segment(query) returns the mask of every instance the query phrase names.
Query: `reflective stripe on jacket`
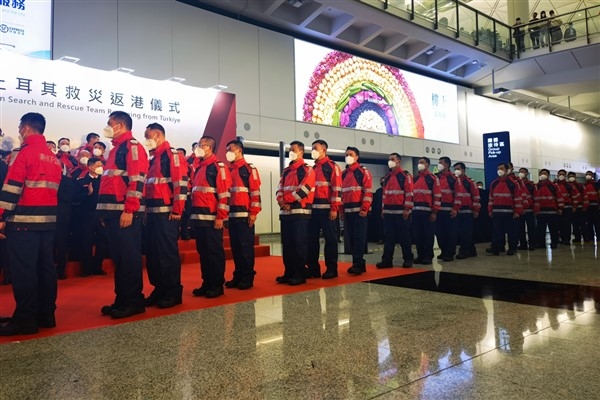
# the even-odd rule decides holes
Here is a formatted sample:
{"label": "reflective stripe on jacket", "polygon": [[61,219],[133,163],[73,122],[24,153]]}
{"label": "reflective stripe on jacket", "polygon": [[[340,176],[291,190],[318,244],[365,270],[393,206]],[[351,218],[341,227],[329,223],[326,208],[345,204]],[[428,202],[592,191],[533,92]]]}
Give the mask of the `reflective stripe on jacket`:
{"label": "reflective stripe on jacket", "polygon": [[147,176],[145,182],[145,209],[147,213],[170,213],[182,215],[187,197],[188,187],[187,164],[182,156],[165,141],[155,150],[154,157],[151,161]]}
{"label": "reflective stripe on jacket", "polygon": [[373,200],[372,185],[372,176],[368,170],[357,162],[352,165],[347,167],[342,173],[342,188],[341,193],[343,212],[348,213],[369,212]]}
{"label": "reflective stripe on jacket", "polygon": [[255,166],[246,162],[244,158],[231,163],[230,169],[232,184],[230,188],[230,211],[229,218],[231,222],[237,219],[246,219],[251,215],[255,216],[262,210],[260,188],[261,183],[259,173]]}

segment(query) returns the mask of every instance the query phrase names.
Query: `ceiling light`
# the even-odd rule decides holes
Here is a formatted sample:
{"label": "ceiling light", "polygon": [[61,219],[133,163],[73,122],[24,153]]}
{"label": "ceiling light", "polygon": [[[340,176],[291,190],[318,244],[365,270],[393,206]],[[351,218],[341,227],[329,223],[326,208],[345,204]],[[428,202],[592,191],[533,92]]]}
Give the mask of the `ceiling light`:
{"label": "ceiling light", "polygon": [[432,47],[424,53],[427,55],[429,55],[433,54],[436,49],[436,46],[434,46]]}
{"label": "ceiling light", "polygon": [[174,76],[167,79],[165,80],[168,81],[174,82],[178,83],[181,83],[185,81],[185,78],[177,77]]}
{"label": "ceiling light", "polygon": [[287,3],[292,6],[296,8],[300,8],[304,3],[304,0],[287,0]]}
{"label": "ceiling light", "polygon": [[133,73],[135,70],[130,68],[124,67],[120,67],[112,71],[119,72],[121,72],[129,74]]}
{"label": "ceiling light", "polygon": [[229,86],[218,84],[210,87],[209,89],[214,89],[220,91],[226,90],[228,87]]}
{"label": "ceiling light", "polygon": [[479,63],[477,60],[473,60],[472,59],[471,64],[475,65]]}
{"label": "ceiling light", "polygon": [[76,62],[80,61],[80,58],[69,56],[63,56],[59,58],[60,61],[64,61],[74,63],[78,63]]}

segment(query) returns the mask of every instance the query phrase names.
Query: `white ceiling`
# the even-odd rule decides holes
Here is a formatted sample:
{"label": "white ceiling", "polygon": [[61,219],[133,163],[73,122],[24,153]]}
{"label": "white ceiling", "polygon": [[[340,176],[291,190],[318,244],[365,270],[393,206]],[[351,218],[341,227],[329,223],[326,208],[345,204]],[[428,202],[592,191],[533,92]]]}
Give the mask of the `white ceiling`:
{"label": "white ceiling", "polygon": [[[409,0],[389,0],[390,5],[398,6],[400,18],[357,0],[179,0],[184,2],[245,21],[254,23],[403,68],[469,87],[484,95],[491,95],[494,89],[499,87],[596,116],[600,116],[600,33],[595,38],[595,43],[589,44],[582,40],[561,45],[562,51],[547,52],[549,48],[525,52],[521,59],[512,61],[475,46],[469,34],[456,39],[452,34],[436,32],[431,22],[425,19],[410,21],[401,14]],[[539,11],[552,9],[561,14],[600,4],[600,0],[529,0],[530,9]],[[508,24],[507,0],[472,0],[467,3],[482,12]],[[415,0],[416,7],[430,7],[434,0]],[[371,0],[374,5],[381,7],[381,2]],[[299,8],[290,4],[298,1]],[[600,26],[600,15],[595,22]],[[596,123],[600,126],[600,119],[595,118]],[[437,0],[439,6],[444,0]]]}

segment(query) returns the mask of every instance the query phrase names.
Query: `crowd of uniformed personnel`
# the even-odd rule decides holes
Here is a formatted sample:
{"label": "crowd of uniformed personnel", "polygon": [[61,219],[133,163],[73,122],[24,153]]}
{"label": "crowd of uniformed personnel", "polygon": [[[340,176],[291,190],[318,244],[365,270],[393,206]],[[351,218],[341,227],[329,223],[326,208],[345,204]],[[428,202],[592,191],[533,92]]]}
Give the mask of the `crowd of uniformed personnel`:
{"label": "crowd of uniformed personnel", "polygon": [[[224,288],[251,289],[254,284],[254,249],[255,221],[261,210],[260,176],[255,166],[245,160],[243,142],[236,139],[227,143],[226,164],[216,157],[217,141],[206,135],[193,145],[193,154],[186,159],[184,149],[172,149],[163,126],[154,122],[145,128],[143,145],[133,137],[131,115],[121,111],[111,112],[103,134],[114,146],[105,160],[105,147],[98,134],[88,133],[85,144],[72,153],[69,138],[61,138],[57,144],[44,138],[45,119],[40,113],[23,114],[19,126],[20,147],[10,155],[9,166],[0,172],[5,175],[0,196],[0,232],[10,271],[4,271],[3,279],[11,278],[16,305],[12,318],[0,319],[0,336],[37,333],[40,328],[54,328],[58,278],[65,278],[69,239],[80,239],[81,276],[105,274],[101,263],[108,254],[115,264],[113,302],[100,308],[101,314],[120,319],[144,312],[146,307],[170,308],[182,303],[181,263],[177,240],[194,237],[200,258],[201,285],[192,291],[193,296],[212,298],[224,295]],[[313,167],[304,160],[305,145],[297,140],[289,144],[289,165],[284,169],[275,196],[280,209],[283,273],[275,279],[280,284],[301,285],[311,278],[333,279],[338,277],[338,219],[344,219],[345,247],[352,253],[352,265],[346,270],[351,276],[366,273],[367,222],[374,198],[371,172],[359,163],[360,150],[351,146],[346,149],[344,171],[327,155],[328,145],[323,139],[312,142]],[[481,211],[479,184],[467,176],[464,163],[452,163],[448,157],[439,158],[436,175],[431,172],[429,157],[419,157],[415,176],[402,168],[400,153],[388,155],[388,172],[382,179],[383,256],[376,268],[392,268],[395,245],[400,244],[404,267],[433,264],[435,236],[442,252],[436,258],[446,262],[476,256],[473,226]],[[549,181],[549,171],[542,168],[537,185],[528,180],[528,170],[522,167],[515,176],[511,165],[499,164],[498,177],[490,184],[488,211],[493,223],[492,244],[486,251],[494,255],[505,251],[505,237],[508,242],[507,254],[544,247],[547,226],[554,249],[559,242],[590,241],[599,233],[598,184],[588,170],[585,186],[576,182],[574,173],[559,170],[556,183]],[[228,228],[235,268],[231,280],[225,281],[224,227]],[[153,289],[149,297],[142,294],[142,248],[146,249],[146,270]],[[321,232],[325,242],[324,271],[319,262]]]}

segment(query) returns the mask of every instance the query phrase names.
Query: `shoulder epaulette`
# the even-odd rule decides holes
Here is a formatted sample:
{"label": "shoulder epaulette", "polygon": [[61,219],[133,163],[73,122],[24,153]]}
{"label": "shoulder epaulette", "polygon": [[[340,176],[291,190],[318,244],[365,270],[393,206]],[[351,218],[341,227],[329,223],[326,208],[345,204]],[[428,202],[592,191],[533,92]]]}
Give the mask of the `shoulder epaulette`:
{"label": "shoulder epaulette", "polygon": [[172,147],[170,148],[172,153],[174,154],[178,154],[178,153],[177,149],[176,149]]}
{"label": "shoulder epaulette", "polygon": [[223,162],[219,161],[217,163],[218,166],[224,168],[225,166],[225,164]]}
{"label": "shoulder epaulette", "polygon": [[130,139],[130,143],[133,144],[137,145],[139,142],[135,139]]}

